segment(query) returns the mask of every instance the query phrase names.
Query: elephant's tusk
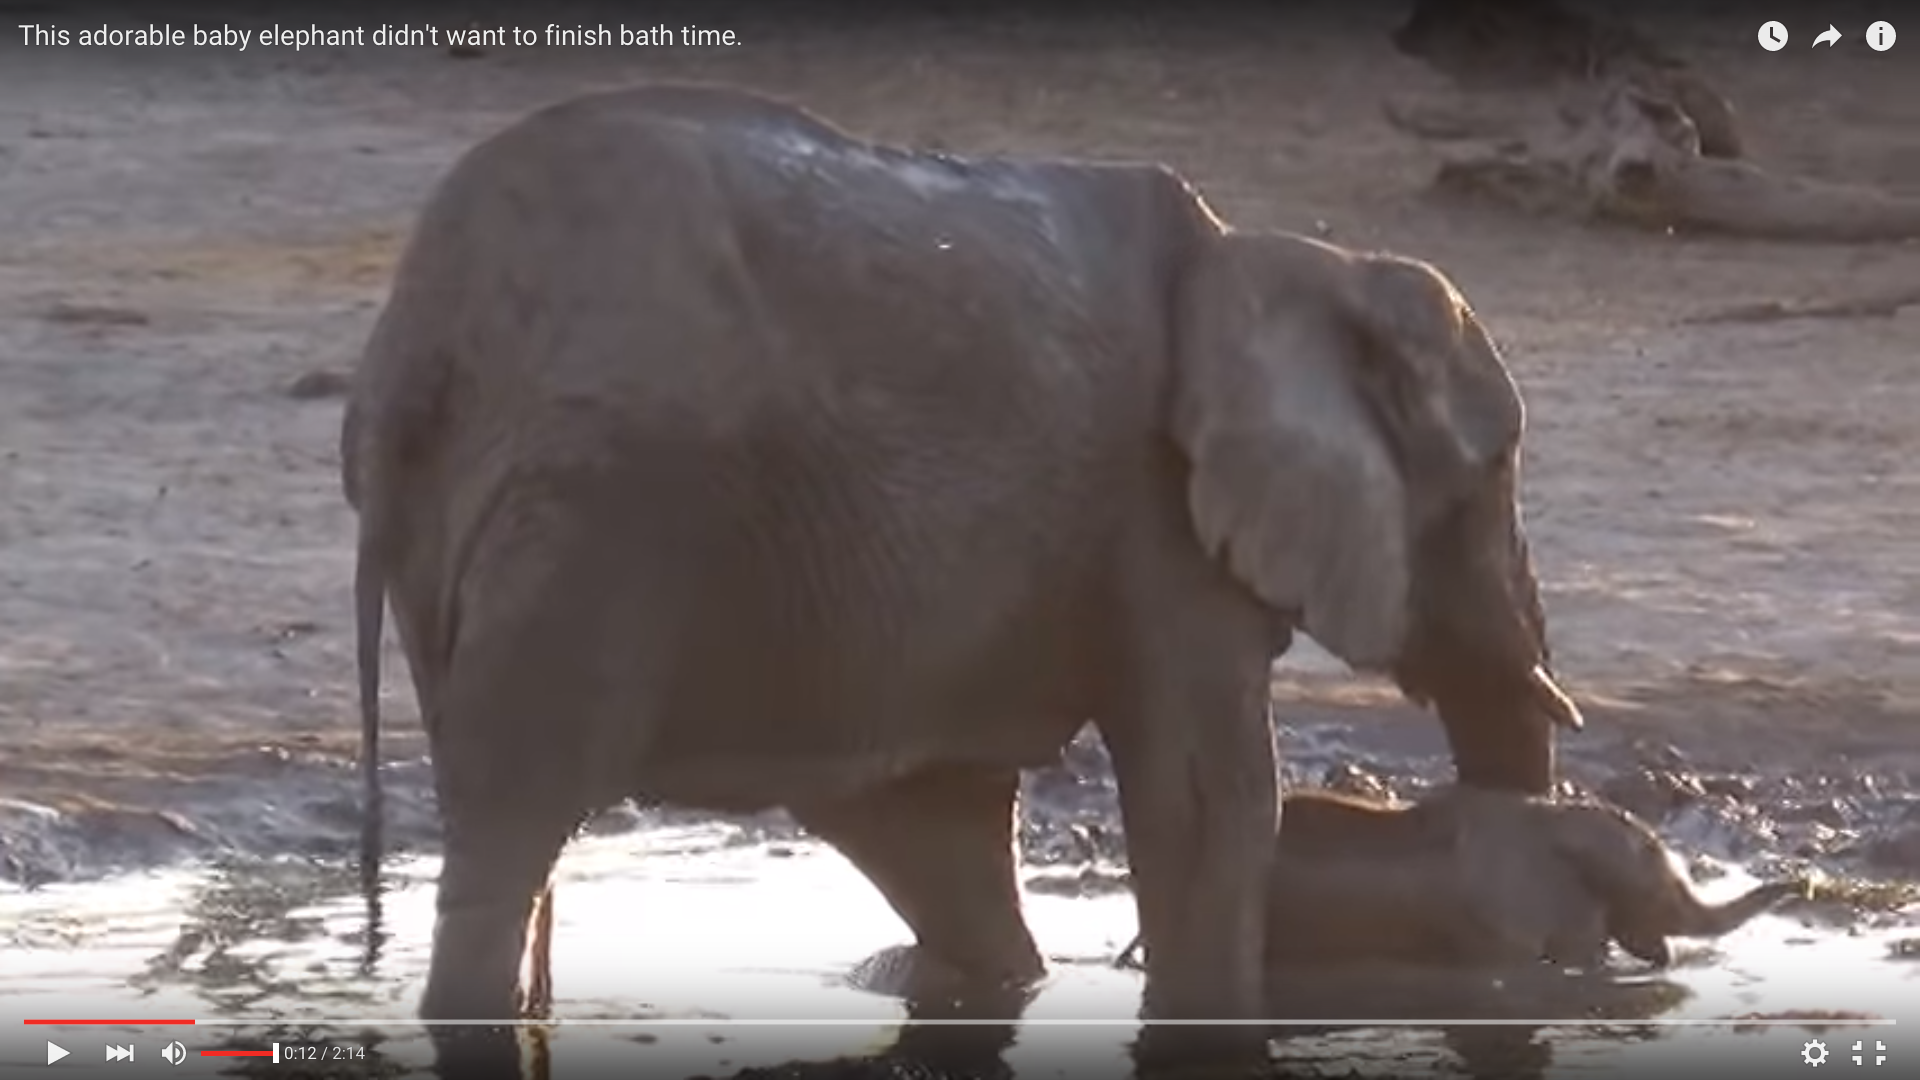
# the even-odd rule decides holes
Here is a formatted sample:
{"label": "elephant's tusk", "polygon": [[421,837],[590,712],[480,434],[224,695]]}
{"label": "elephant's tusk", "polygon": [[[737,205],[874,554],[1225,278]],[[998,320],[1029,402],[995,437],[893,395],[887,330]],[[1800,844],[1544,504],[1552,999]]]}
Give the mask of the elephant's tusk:
{"label": "elephant's tusk", "polygon": [[1555,725],[1574,731],[1580,731],[1584,726],[1584,717],[1576,703],[1559,686],[1542,665],[1536,664],[1528,673],[1528,681],[1537,702]]}

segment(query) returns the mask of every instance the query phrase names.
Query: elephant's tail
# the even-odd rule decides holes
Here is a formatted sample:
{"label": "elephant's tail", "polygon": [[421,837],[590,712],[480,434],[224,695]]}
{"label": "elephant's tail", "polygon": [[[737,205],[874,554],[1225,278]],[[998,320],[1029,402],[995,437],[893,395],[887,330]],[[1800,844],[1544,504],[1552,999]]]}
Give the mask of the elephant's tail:
{"label": "elephant's tail", "polygon": [[354,581],[356,650],[361,730],[361,766],[363,789],[361,852],[361,884],[370,901],[376,898],[383,850],[383,795],[380,772],[380,721],[379,700],[386,586],[385,568],[376,528],[376,508],[363,505]]}

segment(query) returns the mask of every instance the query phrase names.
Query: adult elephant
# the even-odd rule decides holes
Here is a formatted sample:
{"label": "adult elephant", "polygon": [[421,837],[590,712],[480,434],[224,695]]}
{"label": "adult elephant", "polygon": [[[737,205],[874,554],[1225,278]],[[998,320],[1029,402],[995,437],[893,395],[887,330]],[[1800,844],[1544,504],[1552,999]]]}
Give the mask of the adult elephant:
{"label": "adult elephant", "polygon": [[582,815],[635,792],[678,805],[740,811],[781,805],[848,857],[885,895],[926,949],[986,985],[1034,979],[1043,963],[1019,911],[1012,840],[1017,770],[1049,763],[1089,717],[1112,752],[1150,958],[1146,1009],[1165,1018],[1247,1018],[1260,1011],[1263,886],[1277,809],[1267,679],[1293,628],[1438,707],[1463,781],[1538,792],[1551,783],[1553,722],[1577,726],[1580,714],[1548,675],[1544,624],[1515,499],[1522,402],[1488,335],[1448,279],[1424,263],[1225,227],[1183,180],[1162,166],[952,157],[868,144],[786,104],[723,89],[659,86],[585,96],[533,113],[469,151],[428,200],[352,384],[342,441],[345,492],[361,517],[357,586],[363,709],[372,760],[382,599],[390,598],[429,736],[446,844],[423,1017],[509,1016],[530,903]]}

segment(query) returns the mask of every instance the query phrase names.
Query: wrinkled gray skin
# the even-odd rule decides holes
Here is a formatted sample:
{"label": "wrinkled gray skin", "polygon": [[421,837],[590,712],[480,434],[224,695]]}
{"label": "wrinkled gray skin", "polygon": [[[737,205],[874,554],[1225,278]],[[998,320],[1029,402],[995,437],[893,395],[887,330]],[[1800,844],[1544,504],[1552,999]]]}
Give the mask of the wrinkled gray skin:
{"label": "wrinkled gray skin", "polygon": [[372,759],[382,598],[390,601],[430,740],[445,839],[430,971],[420,1010],[426,1019],[510,1016],[530,905],[582,816],[629,794],[727,812],[782,806],[850,859],[885,895],[925,947],[985,987],[1034,980],[1044,967],[1019,909],[1012,838],[1017,770],[1051,763],[1083,721],[1096,723],[1114,761],[1150,958],[1146,1008],[1164,1017],[1248,1017],[1259,1011],[1266,869],[1277,807],[1267,690],[1269,664],[1300,628],[1358,669],[1384,672],[1439,711],[1463,779],[1541,792],[1553,779],[1552,725],[1578,726],[1579,712],[1549,677],[1544,624],[1516,501],[1523,406],[1493,343],[1448,279],[1425,263],[1223,226],[1182,180],[1162,166],[951,157],[865,144],[794,108],[736,91],[662,86],[586,96],[531,114],[465,154],[427,203],[352,383],[342,440],[344,487],[361,520],[357,583],[363,714]]}
{"label": "wrinkled gray skin", "polygon": [[[1324,790],[1287,796],[1270,868],[1266,962],[1270,968],[1380,961],[1447,967],[1505,967],[1536,962],[1591,969],[1603,965],[1612,940],[1634,956],[1662,967],[1672,963],[1668,937],[1714,937],[1728,933],[1804,889],[1791,882],[1765,883],[1719,904],[1702,900],[1678,859],[1649,826],[1620,808],[1596,801],[1557,801],[1511,793],[1456,788],[1405,808]],[[1137,938],[1119,958],[1126,964],[1142,944]]]}

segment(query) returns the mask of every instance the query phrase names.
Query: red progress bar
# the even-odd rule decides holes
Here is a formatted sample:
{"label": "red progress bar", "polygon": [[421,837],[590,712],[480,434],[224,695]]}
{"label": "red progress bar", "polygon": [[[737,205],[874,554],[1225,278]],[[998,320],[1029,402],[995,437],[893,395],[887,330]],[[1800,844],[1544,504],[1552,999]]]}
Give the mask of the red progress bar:
{"label": "red progress bar", "polygon": [[72,1026],[103,1025],[122,1026],[172,1025],[192,1025],[196,1022],[192,1019],[27,1019],[22,1022],[27,1025]]}
{"label": "red progress bar", "polygon": [[272,1057],[274,1052],[270,1050],[202,1050],[198,1052],[203,1056],[257,1056]]}

